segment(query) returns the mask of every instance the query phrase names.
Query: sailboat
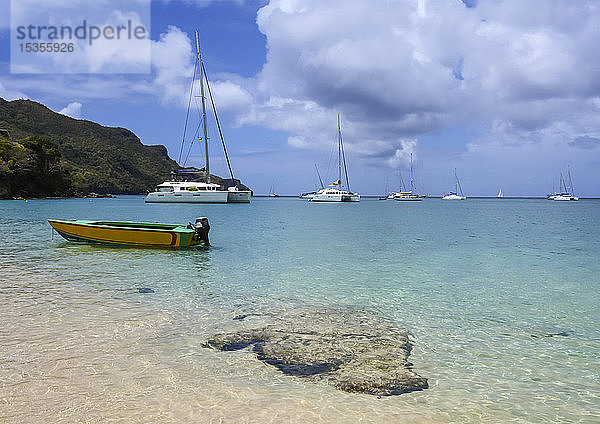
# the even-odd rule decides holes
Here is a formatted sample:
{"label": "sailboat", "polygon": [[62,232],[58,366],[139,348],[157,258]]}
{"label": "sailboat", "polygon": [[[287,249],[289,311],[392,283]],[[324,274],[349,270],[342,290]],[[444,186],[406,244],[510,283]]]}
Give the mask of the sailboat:
{"label": "sailboat", "polygon": [[[222,132],[208,78],[201,56],[198,32],[195,32],[197,55],[197,67],[199,74],[200,89],[202,109],[202,118],[203,136],[201,140],[205,147],[205,167],[200,170],[193,168],[187,168],[172,172],[171,180],[165,182],[157,186],[156,190],[147,194],[144,202],[151,203],[250,203],[251,191],[242,189],[239,182],[234,177]],[[231,178],[228,186],[226,179],[223,185],[211,182],[211,177],[209,165],[208,138],[206,107],[205,82],[210,99],[215,119]],[[203,174],[205,181],[199,181],[194,177],[199,174]],[[182,139],[182,151],[184,141]],[[195,83],[192,82],[192,89]]]}
{"label": "sailboat", "polygon": [[278,194],[274,192],[274,183],[272,183],[269,191],[269,197],[279,197],[279,195]]}
{"label": "sailboat", "polygon": [[562,171],[560,174],[559,185],[559,192],[555,192],[551,195],[546,196],[548,200],[561,201],[578,201],[579,197],[575,196],[574,193],[571,175],[569,167],[568,172],[568,187],[567,182],[563,177]]}
{"label": "sailboat", "polygon": [[499,191],[497,195],[497,198],[503,198],[504,196],[502,190],[503,189],[499,189]]}
{"label": "sailboat", "polygon": [[466,197],[463,192],[455,169],[454,173],[455,177],[455,190],[456,191],[447,193],[442,196],[442,200],[466,200]]}
{"label": "sailboat", "polygon": [[410,160],[410,191],[401,191],[397,193],[394,193],[393,198],[394,200],[403,201],[420,201],[423,199],[418,195],[413,193],[414,184],[413,175],[413,155],[411,151]]}
{"label": "sailboat", "polygon": [[[307,200],[314,202],[360,202],[360,194],[350,192],[349,186],[349,182],[341,132],[341,127],[339,113],[338,116],[338,180],[329,185],[328,187],[320,189],[317,193]],[[347,190],[343,190],[342,186],[342,176],[345,175],[346,186]],[[343,166],[343,173],[342,170],[342,164]]]}

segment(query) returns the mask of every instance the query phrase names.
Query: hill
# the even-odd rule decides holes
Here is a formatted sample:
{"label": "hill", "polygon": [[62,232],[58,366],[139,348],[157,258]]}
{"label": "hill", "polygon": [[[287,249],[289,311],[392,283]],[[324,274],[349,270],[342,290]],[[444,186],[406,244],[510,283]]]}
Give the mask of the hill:
{"label": "hill", "polygon": [[[137,136],[127,129],[105,127],[90,121],[74,119],[51,110],[39,103],[27,100],[6,101],[0,98],[0,128],[8,130],[10,134],[10,140],[26,148],[20,141],[32,136],[44,138],[46,144],[53,143],[57,146],[60,164],[59,168],[68,187],[63,187],[62,192],[133,194],[143,193],[154,188],[156,184],[168,178],[171,170],[178,167],[177,163],[168,157],[167,150],[163,145],[149,146],[143,145]],[[19,195],[26,195],[30,193],[12,193]],[[4,150],[16,152],[13,148]],[[6,162],[11,159],[5,157],[3,161]],[[55,162],[54,171],[58,169]],[[51,195],[58,193],[45,193]]]}

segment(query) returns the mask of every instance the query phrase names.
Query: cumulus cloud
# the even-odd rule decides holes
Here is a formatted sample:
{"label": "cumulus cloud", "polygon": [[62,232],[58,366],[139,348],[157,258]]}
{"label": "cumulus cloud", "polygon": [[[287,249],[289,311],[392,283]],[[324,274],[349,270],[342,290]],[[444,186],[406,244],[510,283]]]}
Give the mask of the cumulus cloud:
{"label": "cumulus cloud", "polygon": [[240,110],[249,105],[253,100],[251,94],[241,86],[230,81],[222,81],[218,80],[210,84],[215,98],[218,99],[218,107],[222,110]]}
{"label": "cumulus cloud", "polygon": [[[237,4],[240,5],[244,4],[245,0],[183,0],[184,3],[192,5],[195,5],[202,8],[202,7],[206,7],[213,3],[226,2],[232,2]],[[170,3],[176,0],[163,0],[164,3]]]}
{"label": "cumulus cloud", "polygon": [[194,70],[194,64],[195,56],[192,49],[192,42],[186,33],[177,27],[173,26],[169,26],[167,32],[160,35],[159,41],[152,41],[152,65],[155,76],[151,84],[152,88],[162,104],[176,104],[182,107],[187,107],[191,81]]}
{"label": "cumulus cloud", "polygon": [[600,9],[592,0],[564,3],[547,0],[532,2],[505,0],[491,2],[432,0],[365,1],[357,0],[304,1],[272,0],[257,14],[257,23],[267,40],[267,60],[261,72],[250,82],[255,102],[240,119],[241,123],[258,124],[291,133],[288,144],[300,148],[320,148],[329,138],[325,136],[337,112],[342,114],[350,150],[368,157],[384,157],[392,167],[406,161],[409,150],[417,150],[418,139],[425,134],[439,133],[457,126],[476,128],[479,132],[475,144],[498,138],[508,144],[535,143],[558,143],[557,138],[572,140],[592,124],[600,124],[597,99],[600,95],[600,81],[596,76],[600,53],[595,47],[600,30],[594,23],[600,20]]}
{"label": "cumulus cloud", "polygon": [[[19,43],[17,27],[37,26],[38,33],[31,36],[24,41],[62,42],[71,44],[71,50],[60,54],[24,55],[12,55],[11,60],[11,72],[16,73],[150,73],[150,41],[148,37],[148,27],[150,20],[150,0],[137,0],[119,3],[112,0],[102,0],[91,2],[84,0],[48,0],[41,8],[38,0],[24,0],[11,3],[11,43]],[[70,28],[70,32],[62,29]],[[25,31],[21,36],[30,32]]]}
{"label": "cumulus cloud", "polygon": [[600,138],[588,136],[581,136],[576,138],[572,141],[568,143],[571,146],[583,149],[594,149],[600,146]]}
{"label": "cumulus cloud", "polygon": [[59,113],[76,119],[80,119],[81,117],[82,104],[78,102],[71,102],[73,103],[69,103],[66,107],[59,111]]}

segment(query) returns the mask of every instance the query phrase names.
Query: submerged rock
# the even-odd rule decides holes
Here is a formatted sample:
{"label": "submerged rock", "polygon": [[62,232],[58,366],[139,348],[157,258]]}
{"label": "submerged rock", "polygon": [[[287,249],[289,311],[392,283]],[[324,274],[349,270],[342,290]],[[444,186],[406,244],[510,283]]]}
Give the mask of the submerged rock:
{"label": "submerged rock", "polygon": [[313,380],[325,379],[329,384],[343,391],[376,395],[397,395],[428,388],[427,379],[420,376],[412,370],[412,364],[407,360],[412,348],[407,332],[399,330],[372,317],[362,314],[343,312],[320,312],[310,311],[286,316],[269,315],[274,322],[268,322],[257,328],[245,328],[240,331],[216,335],[206,342],[206,346],[223,351],[239,350],[251,346],[258,359],[277,368],[285,374]]}
{"label": "submerged rock", "polygon": [[149,294],[154,293],[156,292],[152,289],[150,288],[138,288],[138,293],[145,294]]}

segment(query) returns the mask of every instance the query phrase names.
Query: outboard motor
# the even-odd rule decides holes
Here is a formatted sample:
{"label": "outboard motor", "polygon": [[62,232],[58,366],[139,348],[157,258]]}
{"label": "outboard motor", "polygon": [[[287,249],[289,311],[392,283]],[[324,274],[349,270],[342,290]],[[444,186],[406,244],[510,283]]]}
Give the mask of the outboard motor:
{"label": "outboard motor", "polygon": [[196,217],[194,228],[197,234],[199,239],[204,241],[205,246],[210,246],[209,239],[208,235],[210,228],[209,222],[207,217]]}

